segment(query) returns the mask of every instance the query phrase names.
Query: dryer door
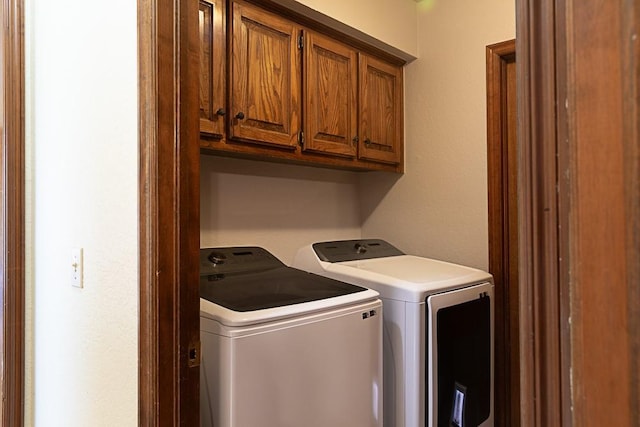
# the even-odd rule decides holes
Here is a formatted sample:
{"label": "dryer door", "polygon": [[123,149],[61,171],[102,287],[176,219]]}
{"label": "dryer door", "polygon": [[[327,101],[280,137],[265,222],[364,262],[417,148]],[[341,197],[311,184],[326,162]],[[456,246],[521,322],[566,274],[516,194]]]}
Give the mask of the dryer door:
{"label": "dryer door", "polygon": [[429,324],[427,330],[427,369],[426,388],[427,426],[493,426],[493,284],[485,283],[479,285],[434,295],[427,298]]}

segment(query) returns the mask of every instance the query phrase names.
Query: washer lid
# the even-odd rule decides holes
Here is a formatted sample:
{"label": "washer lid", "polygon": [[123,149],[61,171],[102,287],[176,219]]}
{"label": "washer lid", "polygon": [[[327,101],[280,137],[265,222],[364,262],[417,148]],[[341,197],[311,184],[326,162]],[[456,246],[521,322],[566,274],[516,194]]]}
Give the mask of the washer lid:
{"label": "washer lid", "polygon": [[200,283],[200,297],[234,311],[241,312],[253,311],[304,303],[365,291],[366,289],[359,286],[349,284],[292,268],[286,267],[279,267],[274,269],[258,272],[225,275],[223,274],[201,276]]}
{"label": "washer lid", "polygon": [[223,248],[201,249],[200,297],[214,303],[236,312],[247,312],[304,303],[367,291],[365,288],[288,267],[263,248],[255,247],[231,247]]}

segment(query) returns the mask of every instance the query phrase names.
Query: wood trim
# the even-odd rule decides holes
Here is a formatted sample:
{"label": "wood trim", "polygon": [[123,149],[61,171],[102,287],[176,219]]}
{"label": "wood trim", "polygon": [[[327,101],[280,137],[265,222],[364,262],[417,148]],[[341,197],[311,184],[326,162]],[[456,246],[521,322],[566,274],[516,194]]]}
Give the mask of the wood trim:
{"label": "wood trim", "polygon": [[563,58],[558,65],[555,60],[563,51],[557,49],[556,28],[556,4],[562,2],[551,0],[524,0],[517,3],[517,43],[518,107],[519,181],[520,297],[521,332],[520,341],[521,367],[521,424],[525,426],[562,426],[571,407],[566,395],[570,369],[565,354],[568,350],[567,336],[562,332],[568,330],[568,315],[561,311],[568,294],[565,281],[560,281],[559,246],[566,236],[566,229],[559,229],[559,224],[566,222],[562,215],[567,215],[567,211],[558,209],[557,143],[558,119],[556,105],[564,105],[564,101],[558,104],[558,93],[564,93],[565,82],[556,76],[556,66],[562,66]]}
{"label": "wood trim", "polygon": [[640,291],[638,284],[640,276],[640,164],[638,75],[640,13],[636,3],[629,1],[524,0],[517,5],[519,67],[521,167],[522,245],[522,350],[523,360],[522,419],[524,425],[635,425],[639,419]]}
{"label": "wood trim", "polygon": [[519,330],[517,310],[518,296],[513,290],[518,285],[517,280],[511,280],[517,273],[517,268],[510,267],[517,261],[517,255],[511,259],[513,250],[518,247],[517,229],[513,229],[509,221],[512,215],[517,215],[509,196],[509,183],[517,171],[509,170],[509,126],[507,96],[507,66],[516,62],[515,39],[487,46],[486,50],[487,76],[487,128],[488,180],[489,266],[489,272],[494,276],[495,322],[495,360],[494,391],[495,425],[500,426],[519,426],[519,346],[518,342]]}
{"label": "wood trim", "polygon": [[630,355],[629,377],[630,397],[630,420],[640,420],[640,303],[640,254],[640,78],[640,43],[636,40],[640,27],[640,4],[626,1],[626,8],[621,11],[622,30],[621,32],[622,56],[623,113],[624,175],[625,210],[626,214],[625,222],[629,227],[626,244],[627,278],[628,297],[627,301]]}
{"label": "wood trim", "polygon": [[139,194],[140,266],[139,391],[139,424],[146,426],[183,425],[199,426],[199,284],[198,280],[199,222],[199,164],[198,73],[199,57],[198,34],[198,3],[184,0],[138,0],[140,160]]}
{"label": "wood trim", "polygon": [[2,248],[2,259],[0,267],[0,302],[1,317],[0,340],[2,344],[0,366],[2,366],[0,381],[2,388],[2,406],[0,416],[0,426],[22,426],[24,421],[24,382],[25,310],[25,259],[24,255],[25,231],[25,153],[24,118],[24,9],[23,0],[9,0],[2,3],[2,16],[3,20],[2,47],[3,80],[1,84],[3,91],[3,118],[4,128],[0,158],[1,162],[1,178],[2,192],[1,207],[2,229],[0,235],[0,244]]}
{"label": "wood trim", "polygon": [[634,341],[637,337],[638,319],[637,278],[638,264],[637,237],[640,232],[637,215],[638,191],[638,148],[637,86],[638,82],[637,55],[637,5],[627,1],[602,2],[590,0],[578,2],[567,0],[566,17],[563,26],[571,47],[567,56],[567,114],[569,131],[567,135],[570,216],[569,221],[569,238],[572,368],[572,413],[574,425],[637,425],[637,375],[638,360],[634,358]]}
{"label": "wood trim", "polygon": [[[556,120],[556,155],[557,203],[558,209],[557,228],[558,242],[557,250],[559,310],[560,318],[559,328],[560,346],[559,360],[561,377],[555,379],[560,382],[561,408],[560,418],[563,426],[572,426],[571,366],[572,362],[571,337],[571,329],[570,320],[571,316],[570,285],[571,276],[570,271],[570,239],[569,226],[571,213],[569,199],[571,181],[567,173],[571,156],[566,142],[570,131],[570,125],[567,108],[555,108]],[[568,98],[569,84],[567,78],[567,58],[568,52],[572,51],[571,39],[564,29],[567,17],[567,8],[565,0],[555,1],[555,13],[556,43],[555,50],[556,98],[558,105]]]}

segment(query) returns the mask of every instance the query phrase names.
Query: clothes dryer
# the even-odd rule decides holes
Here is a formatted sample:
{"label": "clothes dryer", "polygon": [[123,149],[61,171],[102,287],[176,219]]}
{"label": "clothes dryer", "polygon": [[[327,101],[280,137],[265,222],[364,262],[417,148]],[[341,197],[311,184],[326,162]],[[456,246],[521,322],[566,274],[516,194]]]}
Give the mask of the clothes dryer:
{"label": "clothes dryer", "polygon": [[384,414],[384,427],[493,426],[493,280],[490,274],[476,269],[431,259],[407,255],[383,240],[367,239],[317,243],[301,248],[295,258],[293,266],[321,275],[378,291],[383,302]]}

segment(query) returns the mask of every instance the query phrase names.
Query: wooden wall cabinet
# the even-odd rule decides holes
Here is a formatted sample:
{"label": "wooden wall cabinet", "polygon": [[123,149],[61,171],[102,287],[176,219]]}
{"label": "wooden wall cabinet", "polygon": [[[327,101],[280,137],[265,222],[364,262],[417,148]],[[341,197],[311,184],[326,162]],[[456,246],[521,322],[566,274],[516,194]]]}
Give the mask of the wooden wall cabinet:
{"label": "wooden wall cabinet", "polygon": [[304,117],[305,135],[303,151],[320,153],[356,159],[358,138],[357,127],[357,51],[349,46],[337,42],[330,38],[311,31],[305,31],[304,48],[305,68],[303,97],[305,101]]}
{"label": "wooden wall cabinet", "polygon": [[403,156],[403,98],[402,69],[365,54],[361,54],[359,67],[360,75],[359,95],[360,103],[360,127],[359,156],[363,159],[394,164],[400,163]]}
{"label": "wooden wall cabinet", "polygon": [[230,138],[296,150],[300,129],[300,82],[301,72],[298,42],[299,28],[292,22],[245,3],[233,2],[231,37],[230,103],[232,116],[229,122]]}
{"label": "wooden wall cabinet", "polygon": [[226,52],[226,13],[225,0],[199,0],[199,17],[200,59],[199,76],[200,88],[199,92],[200,118],[200,131],[202,135],[222,140],[225,136],[225,117],[226,71],[225,62]]}
{"label": "wooden wall cabinet", "polygon": [[[201,41],[205,46],[201,50],[201,148],[203,152],[356,170],[372,170],[403,171],[403,104],[402,61],[387,62],[371,54],[319,31],[303,19],[299,21],[239,0],[229,2],[226,52],[223,46],[217,46],[218,34],[225,34],[224,20],[209,20],[209,15],[216,15],[219,0],[201,0]],[[218,98],[211,107],[208,100],[226,93],[224,83],[217,80],[218,75],[224,76],[224,66],[228,66],[228,108],[218,106]],[[223,127],[212,130],[214,123]],[[213,29],[209,30],[209,22],[213,22]]]}

